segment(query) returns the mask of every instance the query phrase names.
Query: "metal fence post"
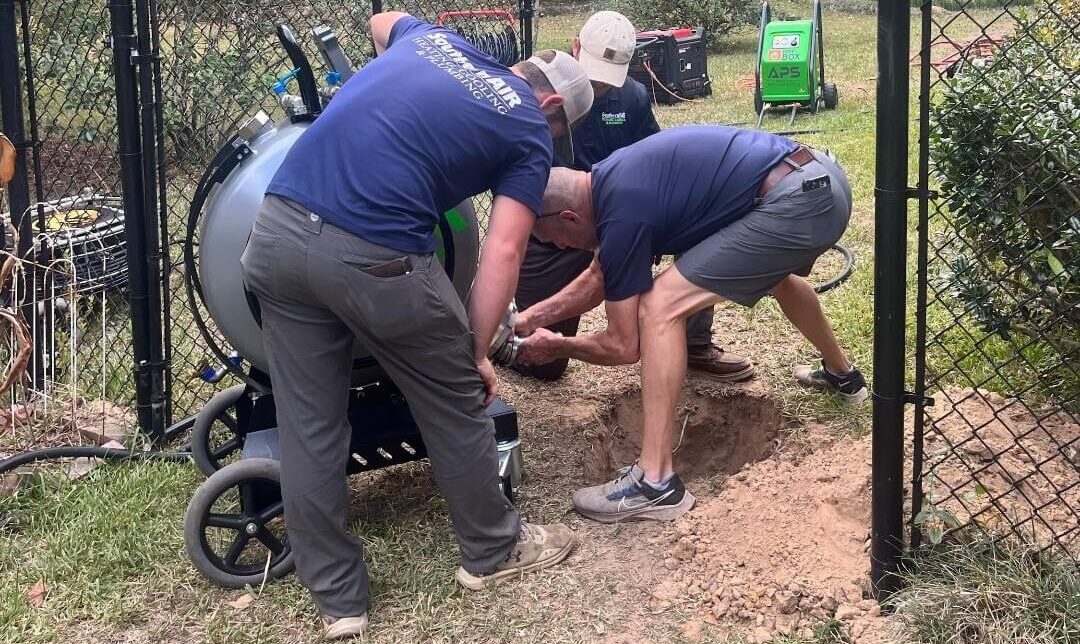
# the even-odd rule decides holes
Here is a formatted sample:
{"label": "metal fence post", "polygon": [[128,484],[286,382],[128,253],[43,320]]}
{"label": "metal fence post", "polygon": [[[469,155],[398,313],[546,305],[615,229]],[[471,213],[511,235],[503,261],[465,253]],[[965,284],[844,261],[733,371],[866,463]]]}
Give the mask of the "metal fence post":
{"label": "metal fence post", "polygon": [[153,407],[153,381],[151,375],[151,326],[155,321],[151,319],[148,292],[148,272],[142,167],[142,153],[140,143],[140,122],[138,108],[137,82],[133,58],[136,53],[136,40],[133,30],[133,9],[131,0],[111,0],[109,5],[116,86],[118,146],[125,218],[126,251],[129,270],[129,299],[131,311],[137,414],[140,429],[153,439],[163,435],[163,426],[157,426],[163,418]]}
{"label": "metal fence post", "polygon": [[[19,40],[15,0],[0,0],[0,112],[2,116],[0,128],[11,141],[16,151],[14,176],[7,188],[11,224],[19,236],[18,247],[12,250],[21,258],[39,259],[31,254],[34,245],[33,220],[29,213],[31,203],[28,150],[34,142],[33,121],[31,125],[31,138],[27,140],[23,100],[23,71],[20,66]],[[33,357],[28,369],[32,389],[41,386],[45,379],[45,362],[43,353],[52,337],[43,331],[47,325],[37,324],[33,326]],[[25,319],[33,320],[36,313],[34,309],[35,289],[41,287],[43,292],[49,292],[45,286],[37,283],[37,278],[48,279],[47,273],[31,265],[30,269],[22,271],[20,277],[24,285],[22,313]],[[13,299],[20,295],[13,290],[3,295]],[[0,239],[6,247],[6,230],[0,233]],[[45,315],[52,315],[51,307],[45,307]],[[33,119],[33,107],[31,101],[30,112]]]}
{"label": "metal fence post", "polygon": [[[10,139],[16,150],[14,177],[7,188],[12,225],[18,229],[23,215],[29,206],[29,189],[25,149],[26,145],[18,46],[17,23],[14,0],[0,0],[0,113],[2,117],[2,132]],[[20,230],[20,242],[29,244],[30,235],[22,235]],[[0,240],[6,234],[0,225]],[[27,218],[26,225],[30,223]]]}
{"label": "metal fence post", "polygon": [[156,441],[162,440],[167,422],[169,401],[166,395],[165,379],[164,342],[168,335],[168,324],[163,315],[163,291],[167,291],[168,272],[164,271],[163,255],[168,253],[166,238],[159,237],[158,198],[158,164],[157,135],[163,125],[157,117],[157,106],[154,88],[154,60],[157,54],[151,34],[151,9],[149,0],[135,0],[138,89],[141,125],[141,150],[144,227],[146,244],[145,262],[147,269],[147,314],[151,322],[148,329],[150,354],[147,367],[151,390],[152,435]]}
{"label": "metal fence post", "polygon": [[910,4],[908,0],[881,0],[878,9],[877,51],[878,61],[876,128],[877,156],[875,198],[874,384],[872,456],[872,510],[871,579],[876,597],[885,598],[899,586],[898,572],[903,551],[903,473],[904,451],[903,410],[905,399],[905,318],[908,146]]}
{"label": "metal fence post", "polygon": [[533,40],[534,20],[536,0],[520,0],[519,9],[519,19],[521,26],[522,32],[522,54],[521,58],[525,60],[532,56],[533,50]]}

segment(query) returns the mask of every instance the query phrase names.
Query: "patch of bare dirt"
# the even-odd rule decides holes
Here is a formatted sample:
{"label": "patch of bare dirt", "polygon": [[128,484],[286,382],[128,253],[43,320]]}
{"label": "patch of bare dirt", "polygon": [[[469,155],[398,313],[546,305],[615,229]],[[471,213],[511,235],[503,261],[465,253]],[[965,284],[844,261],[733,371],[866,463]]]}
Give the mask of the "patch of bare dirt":
{"label": "patch of bare dirt", "polygon": [[950,512],[963,524],[974,518],[984,525],[1004,529],[1018,529],[1046,545],[1055,534],[1065,536],[1061,544],[1074,552],[1080,552],[1080,534],[1075,530],[1080,520],[1080,427],[1075,416],[1052,409],[1042,410],[992,392],[966,389],[946,391],[928,412],[925,435],[924,491],[928,493],[927,502]]}

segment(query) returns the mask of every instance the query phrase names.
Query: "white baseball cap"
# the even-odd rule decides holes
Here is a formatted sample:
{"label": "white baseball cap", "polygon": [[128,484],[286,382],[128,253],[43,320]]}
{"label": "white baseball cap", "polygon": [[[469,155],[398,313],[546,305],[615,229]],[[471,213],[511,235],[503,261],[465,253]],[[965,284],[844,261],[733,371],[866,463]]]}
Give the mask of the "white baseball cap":
{"label": "white baseball cap", "polygon": [[622,14],[612,11],[599,11],[591,16],[584,25],[579,34],[580,48],[578,59],[585,68],[591,80],[618,87],[624,84],[630,62],[636,46],[636,32],[630,21]]}
{"label": "white baseball cap", "polygon": [[[581,63],[565,52],[546,50],[538,53],[528,59],[547,79],[553,90],[563,98],[562,108],[569,128],[576,126],[591,110],[593,99],[593,91],[589,77]],[[567,135],[554,140],[556,153],[569,162],[573,158],[571,134]],[[544,57],[551,58],[549,63]]]}

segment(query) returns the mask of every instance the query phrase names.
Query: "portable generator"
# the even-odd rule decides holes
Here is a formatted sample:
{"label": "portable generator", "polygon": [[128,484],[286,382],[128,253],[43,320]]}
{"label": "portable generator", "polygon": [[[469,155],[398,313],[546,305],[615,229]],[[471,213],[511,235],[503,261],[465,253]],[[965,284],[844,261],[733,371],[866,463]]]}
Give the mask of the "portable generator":
{"label": "portable generator", "polygon": [[[269,377],[258,303],[243,284],[240,261],[266,188],[289,150],[354,72],[331,30],[321,26],[311,32],[328,70],[325,87],[317,86],[315,72],[291,30],[279,24],[277,34],[294,68],[271,88],[286,115],[277,122],[261,111],[249,118],[221,148],[199,182],[191,203],[184,246],[185,286],[194,320],[211,352],[222,361],[222,367],[243,383],[218,392],[194,417],[189,448],[196,464],[207,477],[190,501],[184,520],[185,547],[194,566],[218,585],[239,588],[286,575],[293,567],[292,552],[284,529],[279,466],[278,430],[273,385]],[[352,431],[349,448],[340,455],[351,474],[425,458],[424,440],[405,398],[359,340],[353,346],[354,359],[346,415]],[[437,255],[460,298],[466,298],[476,272],[479,249],[478,220],[471,200],[465,200],[442,216],[436,229]],[[516,412],[499,398],[486,409],[494,427],[501,490],[511,499],[523,475]],[[490,354],[495,362],[511,363],[521,342],[513,335],[514,309],[512,304],[500,325]],[[293,80],[300,88],[297,96],[288,91]],[[236,350],[227,355],[223,341]]]}
{"label": "portable generator", "polygon": [[678,28],[638,32],[636,48],[629,67],[629,75],[649,88],[654,102],[670,104],[711,94],[711,83],[707,72],[706,33],[703,28]]}
{"label": "portable generator", "polygon": [[791,123],[800,107],[817,113],[821,107],[835,109],[838,103],[837,85],[825,81],[825,73],[822,28],[822,12],[819,0],[814,0],[812,20],[771,21],[771,12],[768,2],[763,2],[760,23],[755,83],[754,104],[760,126],[765,111],[771,107],[791,106]]}

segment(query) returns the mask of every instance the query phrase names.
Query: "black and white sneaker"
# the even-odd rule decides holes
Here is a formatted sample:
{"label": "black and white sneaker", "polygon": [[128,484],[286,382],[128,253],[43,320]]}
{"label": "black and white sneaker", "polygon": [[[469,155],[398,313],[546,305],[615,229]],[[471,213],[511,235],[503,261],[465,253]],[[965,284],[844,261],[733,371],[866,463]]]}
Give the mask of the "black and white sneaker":
{"label": "black and white sneaker", "polygon": [[794,371],[795,378],[802,385],[826,391],[837,393],[846,404],[855,405],[864,402],[869,396],[869,391],[863,374],[854,366],[847,374],[839,375],[834,374],[827,369],[822,361],[821,368],[816,370],[808,365],[797,366]]}
{"label": "black and white sneaker", "polygon": [[645,482],[643,469],[636,464],[619,470],[615,479],[605,484],[577,490],[573,497],[573,504],[576,510],[585,517],[604,523],[613,523],[630,520],[647,520],[670,521],[680,517],[693,507],[696,499],[686,489],[678,475],[673,475],[662,490],[658,490]]}

